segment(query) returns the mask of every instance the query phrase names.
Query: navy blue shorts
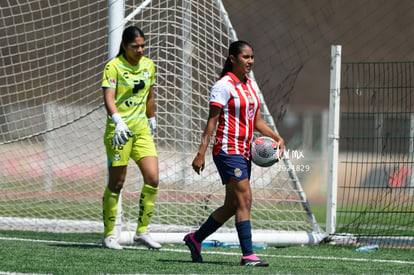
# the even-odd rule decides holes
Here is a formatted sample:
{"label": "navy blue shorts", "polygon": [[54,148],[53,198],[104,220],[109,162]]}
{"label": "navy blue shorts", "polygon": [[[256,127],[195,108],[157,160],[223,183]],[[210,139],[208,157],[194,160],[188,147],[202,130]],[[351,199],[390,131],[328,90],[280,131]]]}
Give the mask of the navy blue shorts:
{"label": "navy blue shorts", "polygon": [[246,159],[244,156],[236,154],[227,154],[222,151],[220,151],[217,155],[213,155],[213,159],[222,180],[223,185],[227,184],[231,181],[240,181],[246,179],[246,178],[250,180],[251,170],[251,161]]}

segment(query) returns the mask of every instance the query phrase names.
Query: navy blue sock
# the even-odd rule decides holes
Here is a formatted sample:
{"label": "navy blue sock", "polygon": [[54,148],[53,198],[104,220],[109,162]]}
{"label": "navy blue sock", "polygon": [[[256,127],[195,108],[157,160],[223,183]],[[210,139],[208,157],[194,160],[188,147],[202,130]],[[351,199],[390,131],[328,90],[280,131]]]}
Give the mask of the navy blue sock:
{"label": "navy blue sock", "polygon": [[195,240],[200,243],[210,235],[215,232],[218,228],[222,226],[222,224],[218,222],[210,215],[203,225],[195,232],[194,237]]}
{"label": "navy blue sock", "polygon": [[240,245],[242,250],[243,256],[247,256],[253,254],[252,238],[251,229],[251,225],[250,220],[245,220],[247,221],[243,221],[236,223],[236,227],[238,234]]}

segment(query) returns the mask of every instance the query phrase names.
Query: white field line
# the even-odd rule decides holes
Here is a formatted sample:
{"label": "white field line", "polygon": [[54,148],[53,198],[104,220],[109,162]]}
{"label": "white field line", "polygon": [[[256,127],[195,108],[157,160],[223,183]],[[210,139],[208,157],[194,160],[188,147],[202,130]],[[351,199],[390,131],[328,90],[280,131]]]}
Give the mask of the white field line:
{"label": "white field line", "polygon": [[[414,265],[414,261],[391,260],[379,259],[350,258],[340,257],[311,256],[279,255],[274,255],[259,253],[255,253],[257,256],[264,257],[282,258],[291,259],[304,259],[327,260],[340,261],[361,262],[384,263],[401,264],[410,265]],[[56,243],[65,244],[80,245],[101,246],[101,243],[92,243],[70,242],[62,241],[40,240],[36,240],[21,238],[16,238],[0,237],[0,240],[12,240],[33,242],[48,243]],[[241,256],[240,253],[232,252],[210,251],[206,251],[207,249],[203,250],[203,254],[229,255]],[[188,250],[181,249],[165,248],[165,245],[162,249],[162,251],[169,251],[174,252],[189,253]],[[125,249],[134,249],[147,250],[148,248],[140,246],[124,246]],[[0,271],[0,275],[3,274],[7,274]]]}

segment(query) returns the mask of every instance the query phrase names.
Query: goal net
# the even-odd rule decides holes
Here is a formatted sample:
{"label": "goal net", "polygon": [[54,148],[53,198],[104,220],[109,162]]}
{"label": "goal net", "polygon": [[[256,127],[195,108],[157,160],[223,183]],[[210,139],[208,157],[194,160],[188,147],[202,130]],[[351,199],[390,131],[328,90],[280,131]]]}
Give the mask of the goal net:
{"label": "goal net", "polygon": [[348,242],[375,244],[396,247],[414,247],[414,241],[414,176],[414,152],[413,148],[414,132],[414,62],[341,62],[340,105],[340,122],[337,193],[338,205],[336,212],[336,235],[347,237]]}
{"label": "goal net", "polygon": [[[0,103],[0,149],[3,159],[0,169],[0,229],[31,230],[42,230],[62,232],[103,232],[102,217],[102,197],[106,181],[106,157],[103,140],[106,115],[100,86],[103,66],[108,59],[108,20],[108,7],[106,1],[70,1],[64,4],[53,4],[49,1],[10,4],[2,10],[2,20],[6,23],[1,40],[3,47],[1,59],[2,74]],[[205,168],[200,177],[192,171],[191,162],[196,153],[208,115],[209,90],[218,77],[230,44],[237,36],[221,1],[138,1],[126,0],[122,4],[123,26],[137,25],[145,32],[147,43],[146,55],[155,61],[157,72],[156,99],[156,115],[158,126],[155,140],[159,154],[160,190],[150,229],[155,239],[161,242],[181,242],[183,234],[198,227],[214,209],[223,204],[224,190],[210,155],[207,156]],[[279,245],[318,243],[324,236],[311,211],[306,196],[296,175],[294,167],[287,156],[269,169],[253,166],[251,183],[253,195],[252,219],[253,239]],[[130,232],[134,232],[138,215],[139,193],[143,183],[138,168],[131,161],[122,195],[122,212],[121,235],[123,241],[128,242]],[[238,240],[234,230],[234,220],[230,220],[217,234],[216,239],[223,235],[226,241]],[[262,113],[270,126],[277,130],[261,94]],[[113,6],[114,1],[109,1],[109,9]],[[117,48],[120,41],[114,41]]]}

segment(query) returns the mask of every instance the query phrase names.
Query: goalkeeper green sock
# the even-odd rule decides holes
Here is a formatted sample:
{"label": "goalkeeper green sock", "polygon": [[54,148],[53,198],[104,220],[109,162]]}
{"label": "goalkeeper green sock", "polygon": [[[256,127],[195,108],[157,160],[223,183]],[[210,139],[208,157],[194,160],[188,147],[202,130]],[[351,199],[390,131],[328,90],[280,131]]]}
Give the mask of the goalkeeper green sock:
{"label": "goalkeeper green sock", "polygon": [[139,205],[140,205],[139,213],[138,224],[136,232],[138,234],[147,232],[147,228],[150,223],[153,212],[158,191],[158,187],[153,187],[147,184],[144,184],[142,188]]}
{"label": "goalkeeper green sock", "polygon": [[105,188],[103,199],[103,212],[104,232],[104,236],[116,235],[114,230],[115,226],[118,204],[119,194],[111,192],[108,187]]}

